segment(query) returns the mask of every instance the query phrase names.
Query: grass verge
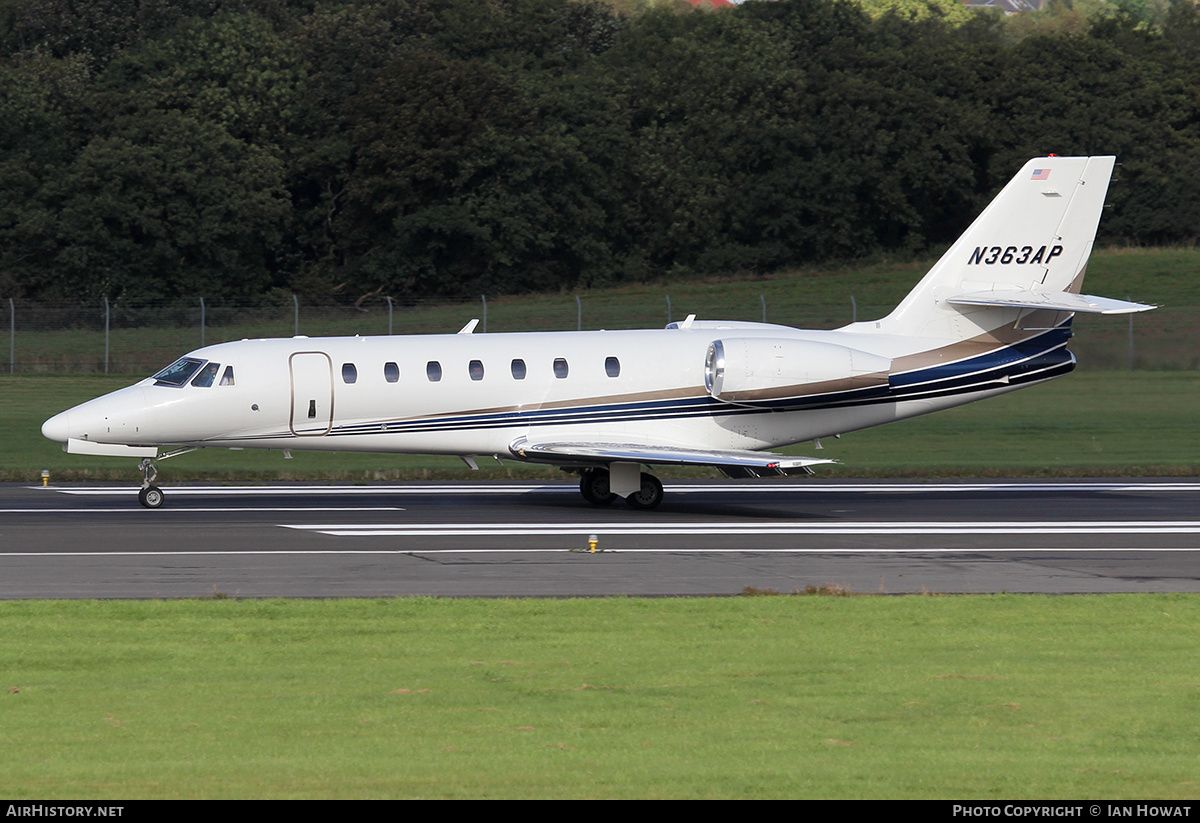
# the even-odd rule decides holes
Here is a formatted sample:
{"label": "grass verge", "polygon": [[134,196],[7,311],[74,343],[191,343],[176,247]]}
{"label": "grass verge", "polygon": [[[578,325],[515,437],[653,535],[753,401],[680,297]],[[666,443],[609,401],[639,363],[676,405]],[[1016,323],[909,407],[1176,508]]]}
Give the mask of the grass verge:
{"label": "grass verge", "polygon": [[1,793],[11,798],[90,798],[675,797],[696,798],[1194,798],[1197,793],[1200,598],[1194,595],[1006,596],[974,597],[760,597],[651,600],[441,600],[0,602]]}

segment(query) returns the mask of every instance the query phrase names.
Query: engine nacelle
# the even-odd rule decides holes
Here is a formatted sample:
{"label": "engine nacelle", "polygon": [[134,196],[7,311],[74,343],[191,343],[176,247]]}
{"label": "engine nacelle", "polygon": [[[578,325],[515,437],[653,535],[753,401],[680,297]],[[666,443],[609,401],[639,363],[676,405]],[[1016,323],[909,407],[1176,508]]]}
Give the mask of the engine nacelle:
{"label": "engine nacelle", "polygon": [[747,337],[713,341],[708,350],[705,365],[705,385],[711,397],[724,402],[749,405],[834,392],[873,388],[886,389],[891,359],[836,344],[795,339]]}

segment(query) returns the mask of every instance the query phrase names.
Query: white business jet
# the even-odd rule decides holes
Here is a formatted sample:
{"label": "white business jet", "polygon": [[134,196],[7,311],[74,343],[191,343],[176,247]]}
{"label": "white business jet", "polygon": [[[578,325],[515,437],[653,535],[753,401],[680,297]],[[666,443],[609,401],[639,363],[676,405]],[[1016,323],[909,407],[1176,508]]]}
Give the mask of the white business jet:
{"label": "white business jet", "polygon": [[146,380],[57,414],[41,430],[70,453],[140,457],[144,480],[138,500],[149,509],[162,505],[163,493],[154,483],[156,461],[201,448],[314,450],[457,455],[473,468],[479,456],[555,465],[580,475],[583,498],[600,506],[622,497],[635,509],[655,508],[663,498],[662,484],[642,467],[673,464],[714,467],[732,478],[800,474],[830,460],[776,454],[769,449],[858,430],[975,401],[1067,374],[1076,362],[1067,348],[1073,312],[1119,314],[1154,307],[1079,293],[1114,165],[1114,157],[1048,157],[1030,160],[889,316],[832,330],[810,331],[774,324],[687,319],[658,330],[474,334],[474,320],[456,334],[439,335],[241,340],[197,349]]}

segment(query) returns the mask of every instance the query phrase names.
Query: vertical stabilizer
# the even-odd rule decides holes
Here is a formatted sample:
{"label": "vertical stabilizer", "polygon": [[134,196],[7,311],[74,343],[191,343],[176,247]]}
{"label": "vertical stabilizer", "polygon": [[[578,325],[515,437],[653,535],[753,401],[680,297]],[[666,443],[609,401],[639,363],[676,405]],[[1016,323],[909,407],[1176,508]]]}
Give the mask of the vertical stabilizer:
{"label": "vertical stabilizer", "polygon": [[1079,292],[1084,272],[1092,247],[1115,160],[1111,157],[1046,157],[1033,159],[1024,166],[891,314],[879,321],[876,330],[891,334],[952,340],[967,339],[1013,325],[1037,307],[1019,308],[1017,304],[1047,297],[1049,304],[1065,302],[1053,296]]}

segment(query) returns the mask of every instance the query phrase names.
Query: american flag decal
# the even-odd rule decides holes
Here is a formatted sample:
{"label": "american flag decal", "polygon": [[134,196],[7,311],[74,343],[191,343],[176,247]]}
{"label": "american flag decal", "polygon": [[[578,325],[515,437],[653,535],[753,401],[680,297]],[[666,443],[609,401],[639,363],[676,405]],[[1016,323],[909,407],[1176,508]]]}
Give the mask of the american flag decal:
{"label": "american flag decal", "polygon": [[1034,169],[1031,180],[1048,180],[1051,170],[1047,168],[1042,169]]}

